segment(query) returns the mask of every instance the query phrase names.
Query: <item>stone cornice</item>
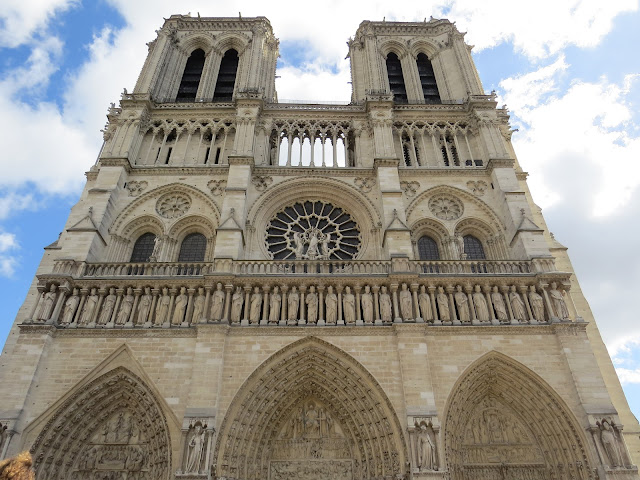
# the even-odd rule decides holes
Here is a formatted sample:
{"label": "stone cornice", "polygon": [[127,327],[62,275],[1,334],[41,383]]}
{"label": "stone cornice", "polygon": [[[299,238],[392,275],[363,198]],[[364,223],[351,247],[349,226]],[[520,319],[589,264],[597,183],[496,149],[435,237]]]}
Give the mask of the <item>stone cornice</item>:
{"label": "stone cornice", "polygon": [[224,165],[190,166],[132,166],[129,173],[133,175],[148,176],[191,176],[195,175],[200,176],[228,175],[229,165]]}

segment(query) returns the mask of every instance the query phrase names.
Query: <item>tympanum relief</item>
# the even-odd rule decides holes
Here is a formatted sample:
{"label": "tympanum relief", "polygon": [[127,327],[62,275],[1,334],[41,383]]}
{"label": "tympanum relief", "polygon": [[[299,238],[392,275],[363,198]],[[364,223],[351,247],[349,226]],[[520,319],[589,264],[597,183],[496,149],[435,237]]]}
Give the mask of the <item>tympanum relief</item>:
{"label": "tympanum relief", "polygon": [[345,437],[341,427],[330,410],[325,405],[312,398],[304,401],[293,410],[273,446],[270,467],[270,480],[287,480],[291,479],[322,480],[330,478],[337,480],[352,480],[352,457],[349,441]]}

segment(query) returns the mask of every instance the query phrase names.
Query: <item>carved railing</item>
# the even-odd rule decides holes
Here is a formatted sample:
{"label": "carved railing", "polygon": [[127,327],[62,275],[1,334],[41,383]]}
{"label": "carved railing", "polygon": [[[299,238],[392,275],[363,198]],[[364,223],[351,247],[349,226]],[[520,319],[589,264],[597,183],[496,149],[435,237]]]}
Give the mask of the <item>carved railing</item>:
{"label": "carved railing", "polygon": [[412,262],[416,272],[414,273],[432,275],[525,275],[537,272],[536,268],[531,261],[501,261],[479,260],[469,260],[429,261],[421,260]]}
{"label": "carved railing", "polygon": [[320,275],[324,274],[337,275],[363,275],[386,274],[391,272],[391,261],[347,261],[325,260],[316,261],[296,260],[291,261],[237,261],[233,262],[233,273],[240,275],[254,274],[259,275]]}

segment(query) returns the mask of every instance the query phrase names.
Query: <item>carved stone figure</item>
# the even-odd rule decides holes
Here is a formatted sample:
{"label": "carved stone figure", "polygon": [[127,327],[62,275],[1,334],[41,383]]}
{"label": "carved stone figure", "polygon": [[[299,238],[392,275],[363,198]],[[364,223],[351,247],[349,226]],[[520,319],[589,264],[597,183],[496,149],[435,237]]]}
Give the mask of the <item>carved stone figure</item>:
{"label": "carved stone figure", "polygon": [[544,302],[542,296],[537,293],[534,285],[530,285],[529,298],[530,304],[532,311],[533,317],[539,322],[544,322],[545,318],[544,313]]}
{"label": "carved stone figure", "polygon": [[392,322],[392,307],[391,298],[387,291],[387,287],[382,285],[381,290],[379,297],[380,309],[381,320],[385,323]]}
{"label": "carved stone figure", "polygon": [[288,296],[288,306],[287,304],[288,310],[287,312],[288,316],[288,321],[297,321],[298,317],[299,300],[300,300],[299,294],[296,286],[293,286],[291,291]]}
{"label": "carved stone figure", "polygon": [[523,301],[520,296],[517,292],[515,286],[511,286],[509,297],[511,305],[514,318],[523,323],[526,319],[525,306]]}
{"label": "carved stone figure", "polygon": [[242,290],[240,286],[237,286],[232,296],[231,303],[232,303],[231,308],[231,323],[239,323],[241,318],[243,304],[244,302],[244,298]]}
{"label": "carved stone figure", "polygon": [[450,315],[449,303],[448,298],[442,286],[438,286],[438,292],[436,295],[436,300],[438,308],[440,319],[442,321],[450,321],[451,318]]}
{"label": "carved stone figure", "polygon": [[318,295],[315,290],[315,286],[310,286],[309,293],[305,296],[305,301],[307,305],[307,323],[312,324],[316,324],[318,315]]}
{"label": "carved stone figure", "polygon": [[198,423],[194,428],[194,432],[188,444],[188,452],[187,456],[186,469],[185,473],[199,473],[202,461],[204,448],[204,441],[205,433],[201,425]]}
{"label": "carved stone figure", "polygon": [[206,297],[205,296],[205,292],[203,287],[199,287],[197,296],[194,301],[194,305],[193,312],[191,320],[192,323],[199,323],[203,316],[204,309]]}
{"label": "carved stone figure", "polygon": [[549,291],[553,308],[557,317],[561,319],[569,319],[569,313],[565,301],[563,297],[562,292],[557,289],[557,283],[553,282]]}
{"label": "carved stone figure", "polygon": [[373,323],[373,297],[370,291],[370,286],[367,285],[364,292],[361,297],[362,314],[364,322],[368,324]]}
{"label": "carved stone figure", "polygon": [[413,318],[411,292],[409,291],[406,283],[403,283],[399,294],[400,309],[403,320],[409,320]]}
{"label": "carved stone figure", "polygon": [[225,294],[222,288],[223,288],[222,283],[217,283],[216,289],[212,296],[211,317],[213,321],[220,321],[222,317],[225,298]]}
{"label": "carved stone figure", "polygon": [[75,312],[80,300],[78,293],[78,289],[74,287],[72,294],[65,302],[64,312],[61,319],[59,323],[63,325],[67,325],[71,323],[73,319]]}
{"label": "carved stone figure", "polygon": [[259,290],[259,287],[256,286],[252,295],[251,294],[250,303],[249,320],[251,324],[258,324],[260,320],[261,309],[262,305],[262,296]]}
{"label": "carved stone figure", "polygon": [[57,286],[54,284],[52,284],[48,292],[44,293],[42,297],[42,305],[38,316],[38,320],[45,321],[49,320],[53,312],[57,295]]}
{"label": "carved stone figure", "polygon": [[460,258],[462,258],[465,253],[464,248],[464,238],[460,235],[456,235],[455,238],[456,245],[459,253]]}
{"label": "carved stone figure", "polygon": [[612,467],[622,466],[621,456],[617,439],[613,428],[607,420],[603,420],[600,426],[600,432],[602,444],[608,458],[609,464]]}
{"label": "carved stone figure", "polygon": [[174,308],[171,324],[174,325],[180,325],[184,321],[185,317],[186,310],[188,302],[188,297],[186,294],[186,288],[181,286],[179,294],[175,297]]}
{"label": "carved stone figure", "polygon": [[485,296],[481,291],[480,285],[476,285],[474,288],[474,292],[472,296],[475,308],[477,320],[481,322],[486,322],[490,321],[489,311]]}
{"label": "carved stone figure", "polygon": [[160,326],[169,321],[169,317],[170,297],[168,293],[168,288],[164,287],[162,290],[162,294],[159,299],[156,309],[156,315],[154,324],[157,326]]}
{"label": "carved stone figure", "polygon": [[98,325],[106,325],[110,321],[115,305],[117,299],[116,294],[116,289],[112,287],[109,290],[109,294],[105,298],[102,305],[102,309],[97,322]]}
{"label": "carved stone figure", "polygon": [[115,323],[118,325],[124,325],[128,320],[132,310],[134,301],[133,290],[131,287],[127,287],[126,295],[122,298],[120,309],[117,315]]}
{"label": "carved stone figure", "polygon": [[318,257],[320,253],[318,248],[319,240],[318,235],[319,237],[320,232],[316,230],[312,230],[309,235],[308,246],[306,254],[306,257],[310,259],[314,259]]}
{"label": "carved stone figure", "polygon": [[355,298],[351,291],[350,287],[348,285],[345,289],[345,293],[343,296],[343,308],[344,320],[346,324],[355,324]]}
{"label": "carved stone figure", "polygon": [[275,286],[271,294],[270,298],[270,302],[269,323],[274,324],[278,322],[280,318],[280,314],[281,304],[282,298],[279,292],[279,287]]}
{"label": "carved stone figure", "polygon": [[420,293],[418,296],[418,300],[421,316],[425,322],[428,321],[433,321],[433,315],[430,296],[426,291],[426,288],[423,284],[420,288]]}
{"label": "carved stone figure", "polygon": [[303,235],[299,232],[295,232],[294,235],[294,251],[296,259],[302,259],[303,257],[304,242],[302,236]]}
{"label": "carved stone figure", "polygon": [[326,233],[322,241],[321,246],[322,255],[322,259],[329,259],[329,244],[331,240],[331,237],[329,233]]}
{"label": "carved stone figure", "polygon": [[466,323],[470,322],[470,313],[468,299],[467,295],[462,291],[462,285],[457,285],[456,289],[456,293],[454,294],[454,298],[456,305],[458,313],[458,317],[461,322]]}
{"label": "carved stone figure", "polygon": [[506,307],[504,301],[503,295],[499,291],[497,286],[494,286],[491,294],[491,298],[495,311],[497,319],[501,321],[505,321],[509,319],[508,318]]}
{"label": "carved stone figure", "polygon": [[137,308],[137,316],[136,325],[141,325],[145,323],[148,319],[149,314],[152,304],[152,298],[151,291],[150,287],[145,287],[144,294],[140,297],[139,302]]}
{"label": "carved stone figure", "polygon": [[156,236],[154,239],[154,245],[150,258],[155,259],[157,259],[159,255],[161,246],[162,246],[162,240],[160,236]]}
{"label": "carved stone figure", "polygon": [[92,288],[90,292],[85,301],[81,315],[79,319],[79,325],[86,325],[90,322],[94,315],[99,298],[97,294],[97,288]]}
{"label": "carved stone figure", "polygon": [[417,436],[417,465],[420,471],[429,470],[435,470],[437,466],[436,460],[435,449],[429,430],[425,424],[421,424]]}
{"label": "carved stone figure", "polygon": [[337,318],[337,295],[333,291],[333,287],[329,286],[327,290],[327,294],[325,298],[325,310],[326,322],[328,324],[336,324]]}

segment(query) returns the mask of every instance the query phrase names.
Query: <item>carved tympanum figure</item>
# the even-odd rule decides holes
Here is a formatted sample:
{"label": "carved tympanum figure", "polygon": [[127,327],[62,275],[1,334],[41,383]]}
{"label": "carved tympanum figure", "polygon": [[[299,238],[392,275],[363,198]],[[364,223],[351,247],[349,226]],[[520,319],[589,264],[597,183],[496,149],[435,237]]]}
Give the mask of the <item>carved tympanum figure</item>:
{"label": "carved tympanum figure", "polygon": [[193,434],[189,440],[187,457],[185,473],[199,473],[204,451],[204,447],[205,433],[203,427],[198,422],[193,429]]}
{"label": "carved tympanum figure", "polygon": [[499,291],[497,286],[494,286],[491,294],[491,298],[495,311],[497,319],[501,321],[505,321],[509,319],[508,318],[506,307],[504,301],[503,295]]}
{"label": "carved tympanum figure", "polygon": [[470,323],[470,312],[468,298],[466,294],[462,290],[462,286],[457,284],[456,289],[456,293],[454,294],[454,298],[456,305],[458,313],[459,320],[463,323]]}
{"label": "carved tympanum figure", "polygon": [[403,320],[407,321],[413,318],[411,293],[408,288],[406,283],[403,283],[399,294],[400,309]]}
{"label": "carved tympanum figure", "polygon": [[78,306],[80,299],[77,288],[74,288],[72,294],[65,302],[64,312],[61,319],[59,323],[63,325],[67,325],[72,323],[74,315]]}
{"label": "carved tympanum figure", "polygon": [[451,318],[450,315],[449,303],[448,298],[442,286],[438,286],[438,292],[436,295],[436,300],[438,308],[440,319],[442,321],[450,321]]}
{"label": "carved tympanum figure", "polygon": [[216,289],[213,294],[212,298],[211,317],[213,321],[219,321],[222,319],[223,309],[225,298],[225,292],[224,294],[222,283],[217,283]]}
{"label": "carved tympanum figure", "polygon": [[316,324],[318,315],[318,294],[316,293],[315,286],[311,286],[307,295],[306,294],[305,302],[307,306],[307,322],[310,324]]}
{"label": "carved tympanum figure", "polygon": [[275,286],[270,296],[270,301],[269,324],[275,324],[279,321],[280,317],[280,313],[282,298],[279,292],[279,287]]}
{"label": "carved tympanum figure", "polygon": [[54,284],[52,284],[47,292],[43,293],[42,298],[42,304],[37,318],[41,321],[46,321],[50,319],[55,305],[55,301],[57,296],[57,286]]}
{"label": "carved tympanum figure", "polygon": [[363,319],[365,323],[369,324],[373,323],[373,297],[370,291],[370,286],[367,285],[364,292],[361,297],[361,302]]}
{"label": "carved tympanum figure", "polygon": [[423,284],[420,288],[420,293],[418,296],[418,300],[420,311],[422,317],[425,322],[429,321],[433,321],[433,315],[430,296],[426,291],[426,288]]}
{"label": "carved tympanum figure", "polygon": [[327,324],[336,324],[337,316],[337,302],[338,304],[337,296],[334,292],[332,286],[328,286],[327,293],[325,300],[325,305],[326,313],[325,311],[326,321]]}
{"label": "carved tympanum figure", "polygon": [[391,298],[387,291],[387,286],[382,286],[379,298],[381,319],[384,323],[388,323],[392,321],[392,307]]}
{"label": "carved tympanum figure", "polygon": [[516,286],[511,286],[509,297],[511,305],[514,318],[521,322],[526,322],[525,304],[516,290]]}
{"label": "carved tympanum figure", "polygon": [[236,324],[240,322],[240,318],[242,313],[242,309],[244,302],[244,298],[242,290],[240,286],[237,286],[235,291],[232,296],[231,303],[231,323]]}
{"label": "carved tympanum figure", "polygon": [[188,303],[188,298],[185,287],[181,287],[179,293],[176,297],[174,303],[174,309],[171,324],[174,325],[180,325],[185,319],[185,315]]}
{"label": "carved tympanum figure", "polygon": [[562,292],[557,289],[557,283],[553,282],[549,291],[549,294],[556,316],[561,319],[569,319],[569,313]]}
{"label": "carved tympanum figure", "polygon": [[343,310],[344,320],[346,324],[355,324],[355,298],[351,291],[350,287],[348,285],[345,289],[345,293],[343,296]]}
{"label": "carved tympanum figure", "polygon": [[263,297],[259,290],[259,287],[255,286],[250,299],[250,303],[249,320],[251,324],[258,324],[260,320],[260,317]]}
{"label": "carved tympanum figure", "polygon": [[474,288],[474,292],[472,295],[473,303],[474,303],[477,320],[481,322],[486,322],[490,321],[490,316],[488,307],[487,302],[485,296],[481,291],[480,285],[476,285]]}
{"label": "carved tympanum figure", "polygon": [[116,289],[112,287],[109,290],[109,294],[105,298],[102,305],[102,309],[97,322],[98,325],[106,325],[110,321],[115,305],[117,299],[116,294]]}
{"label": "carved tympanum figure", "polygon": [[530,285],[529,298],[530,304],[532,311],[533,317],[539,322],[544,322],[544,302],[542,296],[537,293],[534,285]]}
{"label": "carved tympanum figure", "polygon": [[127,287],[126,294],[122,299],[119,311],[117,315],[115,323],[118,325],[124,325],[128,320],[132,310],[134,301],[133,290],[131,287]]}

